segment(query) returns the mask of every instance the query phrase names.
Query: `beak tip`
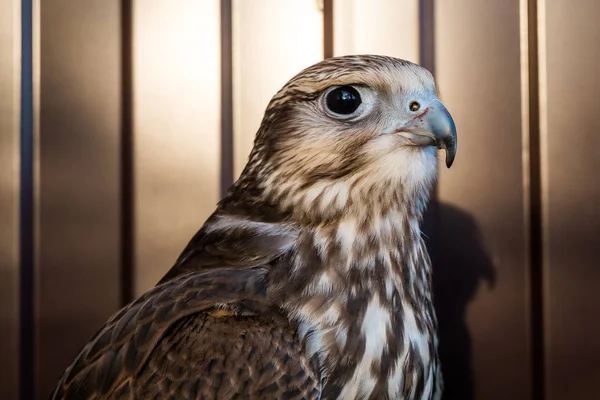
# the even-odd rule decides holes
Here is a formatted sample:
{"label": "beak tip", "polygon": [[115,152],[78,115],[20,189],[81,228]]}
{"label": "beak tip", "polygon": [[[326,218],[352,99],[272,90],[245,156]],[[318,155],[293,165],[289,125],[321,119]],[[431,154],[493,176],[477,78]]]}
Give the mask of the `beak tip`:
{"label": "beak tip", "polygon": [[444,149],[446,153],[446,157],[445,161],[447,168],[450,168],[453,164],[456,155],[457,145],[457,136],[456,127],[453,119],[449,112],[439,100],[435,100],[433,111],[428,116],[428,120],[431,131],[436,139],[438,149]]}
{"label": "beak tip", "polygon": [[446,154],[445,161],[447,168],[450,168],[453,164],[455,159],[456,153],[456,143],[455,134],[451,137],[446,137],[446,138],[439,148],[444,149]]}
{"label": "beak tip", "polygon": [[455,159],[456,153],[456,141],[452,139],[452,143],[446,143],[446,145],[442,147],[444,148],[446,152],[446,156],[445,161],[447,168],[450,168],[453,164]]}

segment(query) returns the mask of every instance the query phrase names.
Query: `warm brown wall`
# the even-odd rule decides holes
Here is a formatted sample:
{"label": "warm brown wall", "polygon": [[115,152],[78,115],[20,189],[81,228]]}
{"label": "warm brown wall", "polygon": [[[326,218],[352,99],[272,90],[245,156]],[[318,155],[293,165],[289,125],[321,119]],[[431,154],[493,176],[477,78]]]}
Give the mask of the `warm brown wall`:
{"label": "warm brown wall", "polygon": [[18,389],[19,366],[18,359],[19,311],[18,307],[19,285],[19,173],[20,133],[19,128],[20,70],[21,38],[20,27],[20,3],[16,0],[0,1],[0,372],[0,398],[5,399],[17,398]]}
{"label": "warm brown wall", "polygon": [[[442,97],[454,117],[459,128],[459,157],[452,169],[442,171],[439,184],[436,240],[439,246],[434,256],[438,291],[436,301],[440,310],[441,350],[446,359],[444,369],[449,379],[448,390],[456,399],[472,397],[466,390],[470,385],[474,399],[528,399],[531,389],[528,305],[529,301],[527,239],[527,211],[524,206],[529,191],[524,179],[527,166],[523,160],[526,115],[522,97],[523,87],[520,30],[520,0],[498,1],[459,0],[450,2],[435,1],[435,71]],[[456,348],[470,351],[471,363],[467,366]],[[463,381],[462,386],[452,380],[455,375]]]}
{"label": "warm brown wall", "polygon": [[38,238],[36,276],[36,320],[35,359],[36,389],[38,398],[46,397],[61,374],[60,370],[72,359],[81,346],[82,339],[92,335],[120,304],[120,84],[120,6],[118,1],[93,0],[89,1],[43,0],[40,7],[39,68],[39,112],[37,122],[39,135]]}
{"label": "warm brown wall", "polygon": [[[19,316],[19,170],[20,0],[0,1],[0,290],[0,399],[17,398],[19,362],[34,368],[36,398],[43,399],[77,351],[111,313],[159,279],[209,213],[220,196],[222,160],[235,161],[225,168],[241,171],[266,102],[276,89],[299,69],[316,61],[322,55],[322,15],[313,0],[252,0],[259,8],[249,7],[245,0],[181,0],[168,2],[144,0],[34,1],[35,74],[37,159],[35,271],[32,314]],[[435,270],[436,304],[439,313],[441,348],[448,390],[445,399],[467,400],[536,399],[563,400],[595,398],[600,340],[599,263],[595,254],[600,242],[600,215],[598,99],[600,95],[600,32],[596,0],[581,0],[577,6],[566,0],[455,0],[376,0],[367,7],[359,0],[333,1],[333,53],[378,52],[423,62],[435,72],[442,98],[455,118],[459,132],[459,153],[453,169],[444,171],[426,223]],[[19,361],[19,322],[34,317],[34,358]],[[233,48],[220,47],[221,9],[231,13]],[[220,145],[223,137],[233,138],[234,150]],[[233,93],[220,92],[232,83]],[[221,115],[233,117],[222,125]],[[233,60],[232,69],[221,61]],[[221,131],[233,125],[234,133]]]}
{"label": "warm brown wall", "polygon": [[561,0],[545,0],[542,4],[540,30],[541,64],[542,184],[544,251],[544,283],[546,350],[546,385],[549,400],[591,399],[597,396],[597,386],[600,379],[600,296],[600,260],[598,254],[600,247],[600,140],[600,25],[596,22],[600,14],[600,4],[595,0],[572,2]]}

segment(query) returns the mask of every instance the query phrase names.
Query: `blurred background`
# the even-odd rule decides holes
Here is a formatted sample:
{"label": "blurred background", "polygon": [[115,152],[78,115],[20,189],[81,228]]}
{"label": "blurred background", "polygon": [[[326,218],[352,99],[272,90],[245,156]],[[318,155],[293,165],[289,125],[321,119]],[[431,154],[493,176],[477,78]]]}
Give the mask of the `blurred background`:
{"label": "blurred background", "polygon": [[512,399],[557,400],[597,398],[600,369],[600,228],[600,119],[600,6],[596,0],[157,0],[0,0],[0,399],[44,399],[83,344],[114,311],[155,284],[169,268],[244,165],[268,100],[286,81],[303,68],[335,54],[376,53],[417,61],[435,73],[442,99],[456,119],[459,135],[458,156],[452,170],[443,170],[424,225],[433,259],[442,357],[447,388],[445,399],[478,400]]}

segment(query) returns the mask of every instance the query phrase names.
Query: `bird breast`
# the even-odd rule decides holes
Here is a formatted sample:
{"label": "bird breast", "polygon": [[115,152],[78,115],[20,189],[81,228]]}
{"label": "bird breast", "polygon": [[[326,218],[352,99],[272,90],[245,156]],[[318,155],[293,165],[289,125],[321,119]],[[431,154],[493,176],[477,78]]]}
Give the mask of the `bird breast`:
{"label": "bird breast", "polygon": [[[394,209],[375,213],[371,215],[349,216],[332,224],[328,224],[300,234],[296,242],[297,253],[293,254],[292,268],[286,276],[286,284],[291,288],[304,287],[298,296],[292,296],[286,303],[289,316],[298,323],[298,332],[309,358],[317,357],[326,382],[325,398],[353,399],[360,398],[429,399],[435,385],[434,377],[437,365],[435,330],[435,320],[431,298],[430,265],[417,220],[408,210]],[[328,394],[327,385],[340,385]]]}

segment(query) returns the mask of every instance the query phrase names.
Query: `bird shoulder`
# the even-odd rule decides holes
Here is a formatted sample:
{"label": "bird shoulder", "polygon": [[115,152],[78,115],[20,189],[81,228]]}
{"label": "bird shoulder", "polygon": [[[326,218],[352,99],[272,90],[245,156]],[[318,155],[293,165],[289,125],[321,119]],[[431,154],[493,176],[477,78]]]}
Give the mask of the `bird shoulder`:
{"label": "bird shoulder", "polygon": [[218,308],[228,304],[235,308],[244,303],[253,304],[265,303],[265,290],[264,270],[256,268],[241,271],[220,270],[182,275],[158,285],[113,315],[80,352],[72,364],[68,367],[52,395],[51,399],[76,398],[112,398],[111,394],[121,387],[123,383],[139,373],[159,341],[176,322],[194,314]]}

